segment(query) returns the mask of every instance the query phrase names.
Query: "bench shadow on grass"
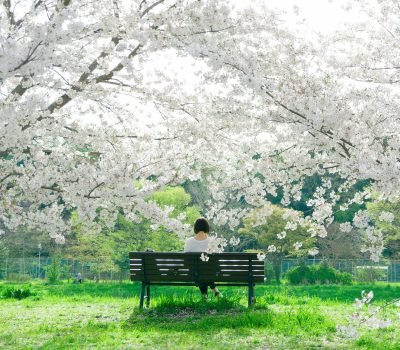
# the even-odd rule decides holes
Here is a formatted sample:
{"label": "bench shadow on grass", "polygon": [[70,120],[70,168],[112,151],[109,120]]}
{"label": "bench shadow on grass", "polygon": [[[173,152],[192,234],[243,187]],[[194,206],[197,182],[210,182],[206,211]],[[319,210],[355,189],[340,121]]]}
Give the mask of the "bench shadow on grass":
{"label": "bench shadow on grass", "polygon": [[303,333],[318,335],[335,332],[335,324],[320,313],[315,307],[301,306],[294,306],[281,312],[274,311],[265,303],[258,304],[248,309],[239,295],[206,302],[189,294],[177,298],[172,296],[161,296],[153,300],[151,307],[140,310],[136,308],[123,326],[126,330],[133,329],[145,332],[150,331],[164,332],[177,331],[197,332],[206,330],[210,333],[217,333],[224,329],[234,329],[244,331],[257,328],[264,328],[284,334],[291,335]]}

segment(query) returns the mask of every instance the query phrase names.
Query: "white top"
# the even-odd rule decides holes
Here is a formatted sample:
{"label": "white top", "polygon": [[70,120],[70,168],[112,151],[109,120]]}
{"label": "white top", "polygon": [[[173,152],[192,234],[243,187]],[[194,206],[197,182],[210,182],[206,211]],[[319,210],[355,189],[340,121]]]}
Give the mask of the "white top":
{"label": "white top", "polygon": [[198,240],[193,237],[191,237],[187,239],[185,243],[184,252],[205,252],[208,247],[208,246],[210,239],[209,237],[203,240]]}

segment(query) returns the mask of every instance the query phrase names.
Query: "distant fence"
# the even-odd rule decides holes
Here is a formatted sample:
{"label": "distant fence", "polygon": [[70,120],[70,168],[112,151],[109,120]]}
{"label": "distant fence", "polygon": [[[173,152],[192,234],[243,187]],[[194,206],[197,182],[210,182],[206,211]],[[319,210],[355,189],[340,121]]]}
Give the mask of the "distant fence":
{"label": "distant fence", "polygon": [[[20,280],[32,278],[37,278],[42,279],[46,278],[47,269],[51,264],[53,260],[49,257],[42,257],[40,258],[9,258],[3,260],[0,266],[0,279],[13,279]],[[129,273],[128,262],[124,268],[98,272],[92,268],[92,263],[88,262],[82,263],[74,259],[61,259],[59,266],[60,268],[60,279],[74,279],[79,272],[85,280],[129,280]]]}
{"label": "distant fence", "polygon": [[[305,262],[307,265],[318,264],[326,262],[331,266],[343,272],[347,272],[354,276],[361,270],[374,268],[383,271],[377,279],[389,282],[400,282],[400,260],[382,260],[376,263],[369,260],[341,259],[333,260],[311,259],[306,260],[296,259],[283,259],[281,266],[282,275],[291,268]],[[47,266],[51,265],[52,260],[48,256],[39,258],[9,258],[1,261],[0,266],[0,279],[22,279],[38,278],[42,279],[46,278],[46,274]],[[128,263],[123,268],[108,271],[96,272],[90,262],[82,263],[74,259],[62,259],[60,263],[61,279],[73,279],[80,272],[85,280],[108,280],[112,281],[125,280],[129,280],[129,272]]]}
{"label": "distant fence", "polygon": [[[333,260],[319,259],[309,259],[304,262],[308,265],[317,264],[327,262],[332,267],[342,272],[346,272],[357,277],[357,273],[363,270],[372,269],[380,270],[382,272],[376,280],[380,280],[390,282],[400,282],[400,260],[381,260],[377,263],[367,259],[337,259]],[[281,268],[281,272],[284,273],[294,266],[298,266],[304,260],[296,259],[286,259],[282,261]]]}

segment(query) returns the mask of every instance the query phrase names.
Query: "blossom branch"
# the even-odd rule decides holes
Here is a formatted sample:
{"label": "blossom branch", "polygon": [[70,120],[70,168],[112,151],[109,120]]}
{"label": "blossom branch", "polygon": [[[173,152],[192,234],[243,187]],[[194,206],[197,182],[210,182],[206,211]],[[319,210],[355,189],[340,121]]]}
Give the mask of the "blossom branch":
{"label": "blossom branch", "polygon": [[104,185],[105,185],[105,182],[102,182],[100,183],[90,190],[88,194],[86,195],[84,195],[84,197],[89,199],[90,198],[94,199],[95,198],[100,198],[102,197],[95,196],[91,196],[91,195],[95,190]]}
{"label": "blossom branch", "polygon": [[[159,5],[163,3],[166,0],[159,0],[157,1],[148,7],[141,13],[140,17],[142,18],[154,8]],[[146,3],[142,1],[142,4],[141,2],[140,6],[144,3]]]}
{"label": "blossom branch", "polygon": [[379,307],[373,312],[367,316],[366,316],[360,321],[359,325],[360,325],[368,321],[368,319],[374,316],[382,310],[388,307],[389,306],[397,303],[400,302],[400,298],[396,298],[388,302],[382,306]]}
{"label": "blossom branch", "polygon": [[13,176],[22,176],[22,173],[14,172],[12,172],[0,179],[0,184],[2,183],[10,177]]}
{"label": "blossom branch", "polygon": [[11,70],[11,72],[15,72],[16,71],[25,65],[31,62],[36,58],[33,56],[37,50],[43,43],[42,41],[39,41],[37,44],[30,48],[29,48],[27,56],[21,63]]}

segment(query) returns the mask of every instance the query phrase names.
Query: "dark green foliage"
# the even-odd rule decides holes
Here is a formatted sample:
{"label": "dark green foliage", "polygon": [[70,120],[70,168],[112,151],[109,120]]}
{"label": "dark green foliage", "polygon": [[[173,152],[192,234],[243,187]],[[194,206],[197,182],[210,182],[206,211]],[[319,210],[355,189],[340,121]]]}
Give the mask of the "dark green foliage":
{"label": "dark green foliage", "polygon": [[14,287],[9,287],[4,290],[1,296],[4,299],[12,299],[12,298],[20,300],[31,296],[36,295],[29,287],[22,288]]}
{"label": "dark green foliage", "polygon": [[285,276],[290,283],[295,285],[300,284],[314,284],[315,282],[312,275],[311,271],[309,267],[305,265],[300,265],[300,266],[292,268],[288,271],[286,272]]}
{"label": "dark green foliage", "polygon": [[[303,186],[302,187],[300,200],[292,202],[289,207],[295,210],[303,212],[305,216],[312,215],[313,209],[306,204],[311,199],[312,199],[317,188],[322,185],[323,179],[330,179],[332,186],[332,191],[337,192],[339,188],[345,181],[340,175],[327,173],[323,175],[316,173],[315,174],[304,178]],[[351,187],[346,193],[339,193],[341,197],[337,204],[334,207],[334,217],[337,222],[343,222],[352,221],[355,213],[361,209],[366,209],[364,204],[358,204],[354,203],[350,205],[346,211],[340,211],[339,209],[342,204],[347,202],[354,196],[356,192],[361,191],[370,184],[370,180],[359,180],[356,184]],[[283,193],[282,189],[278,189],[276,196],[267,195],[267,200],[274,204],[279,205],[283,197]],[[329,191],[324,196],[329,199]],[[291,184],[295,185],[296,183]]]}
{"label": "dark green foliage", "polygon": [[324,264],[320,264],[309,266],[303,264],[289,270],[285,275],[290,284],[298,285],[299,284],[352,284],[352,277],[350,274],[343,272],[337,270]]}

